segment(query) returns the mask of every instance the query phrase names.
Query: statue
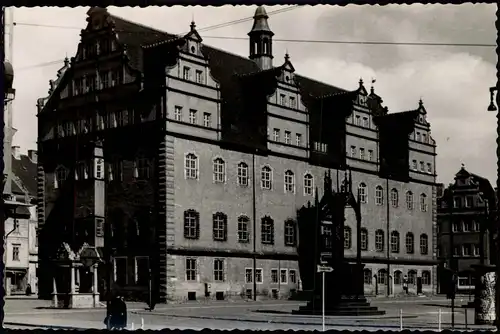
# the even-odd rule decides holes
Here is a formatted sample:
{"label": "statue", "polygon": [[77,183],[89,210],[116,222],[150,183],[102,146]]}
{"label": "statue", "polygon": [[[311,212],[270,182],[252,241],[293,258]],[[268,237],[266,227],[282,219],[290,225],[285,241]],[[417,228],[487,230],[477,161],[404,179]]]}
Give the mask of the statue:
{"label": "statue", "polygon": [[[337,171],[337,191],[333,190],[331,171],[324,176],[324,193],[320,201],[318,197],[318,192],[316,188],[314,207],[310,203],[297,211],[299,235],[298,242],[299,267],[303,290],[312,292],[311,300],[304,306],[293,312],[299,314],[320,314],[322,310],[322,275],[325,279],[325,314],[332,315],[380,315],[386,312],[370,306],[364,296],[363,285],[363,270],[364,266],[361,262],[361,216],[359,194],[356,198],[352,192],[352,176],[350,171],[345,173],[342,183],[339,182],[339,176]],[[356,263],[348,263],[344,256],[344,234],[345,212],[346,205],[352,207],[355,212],[357,224],[356,232],[357,240],[357,254]],[[334,271],[321,274],[317,272],[317,265],[332,267]]]}

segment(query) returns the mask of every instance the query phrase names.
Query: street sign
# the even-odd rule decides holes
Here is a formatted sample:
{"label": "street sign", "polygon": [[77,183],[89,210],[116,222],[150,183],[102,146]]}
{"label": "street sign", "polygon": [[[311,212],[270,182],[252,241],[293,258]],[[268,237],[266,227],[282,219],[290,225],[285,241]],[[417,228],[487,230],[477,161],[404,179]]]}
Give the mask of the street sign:
{"label": "street sign", "polygon": [[332,258],[332,252],[321,252],[320,255],[320,263],[324,264],[328,262],[329,261],[327,260]]}
{"label": "street sign", "polygon": [[317,272],[321,273],[324,272],[333,272],[333,268],[328,266],[326,266],[318,265],[317,268]]}

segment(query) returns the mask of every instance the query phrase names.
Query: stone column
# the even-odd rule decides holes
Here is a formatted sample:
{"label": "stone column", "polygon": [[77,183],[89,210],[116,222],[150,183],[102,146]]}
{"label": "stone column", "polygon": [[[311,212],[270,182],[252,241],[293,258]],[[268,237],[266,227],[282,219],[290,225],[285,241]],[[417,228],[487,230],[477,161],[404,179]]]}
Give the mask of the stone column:
{"label": "stone column", "polygon": [[70,266],[70,293],[72,296],[75,292],[75,268],[73,263],[71,263]]}
{"label": "stone column", "polygon": [[98,264],[96,263],[93,267],[93,281],[92,285],[93,301],[93,307],[98,307],[99,305],[99,300],[98,281]]}
{"label": "stone column", "polygon": [[55,308],[59,307],[58,306],[57,286],[56,283],[56,278],[54,275],[53,280],[53,294],[52,292],[53,297],[52,301],[54,309]]}
{"label": "stone column", "polygon": [[486,324],[493,325],[496,317],[495,308],[495,295],[496,281],[495,266],[489,265],[472,265],[476,272],[475,301],[475,325],[481,325]]}

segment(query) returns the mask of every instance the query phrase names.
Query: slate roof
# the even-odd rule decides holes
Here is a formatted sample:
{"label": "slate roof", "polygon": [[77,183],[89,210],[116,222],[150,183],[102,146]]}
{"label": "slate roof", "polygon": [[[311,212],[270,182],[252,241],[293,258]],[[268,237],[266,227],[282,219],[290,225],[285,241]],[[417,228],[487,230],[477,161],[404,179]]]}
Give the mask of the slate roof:
{"label": "slate roof", "polygon": [[[130,59],[130,65],[142,72],[142,47],[162,41],[171,41],[182,37],[139,24],[110,14],[111,19],[115,22],[115,30],[118,35],[119,41],[126,46],[126,51]],[[241,56],[203,44],[202,45],[202,51],[208,59],[212,71],[219,72],[222,76],[227,77],[236,74],[241,75],[261,71],[255,62],[248,58]],[[344,89],[330,85],[299,75],[295,74],[295,78],[301,89],[301,91],[315,97],[334,94],[347,91]]]}
{"label": "slate roof", "polygon": [[[35,197],[37,196],[37,163],[32,162],[27,155],[20,155],[20,159],[12,158],[12,171],[14,175],[18,177],[28,192],[30,196]],[[24,194],[24,191],[20,189],[18,185],[14,182],[12,182],[12,192],[20,194]]]}

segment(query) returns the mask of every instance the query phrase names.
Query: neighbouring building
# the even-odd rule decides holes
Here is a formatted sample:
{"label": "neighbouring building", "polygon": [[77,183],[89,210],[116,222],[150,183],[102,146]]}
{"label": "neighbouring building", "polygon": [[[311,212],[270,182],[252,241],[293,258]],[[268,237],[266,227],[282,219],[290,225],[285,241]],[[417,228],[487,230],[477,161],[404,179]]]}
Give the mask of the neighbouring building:
{"label": "neighbouring building", "polygon": [[495,250],[491,232],[490,233],[496,210],[496,192],[487,179],[469,172],[462,166],[455,176],[453,183],[443,190],[442,194],[438,199],[438,245],[437,252],[438,258],[442,264],[439,268],[439,292],[446,293],[450,285],[451,273],[450,269],[458,272],[458,291],[471,293],[474,288],[475,275],[471,265],[478,264],[495,264],[495,257]]}
{"label": "neighbouring building", "polygon": [[[102,292],[109,286],[134,298],[146,299],[149,282],[161,301],[208,298],[286,298],[300,287],[296,248],[297,243],[296,214],[300,207],[313,200],[316,186],[321,184],[326,171],[341,175],[349,169],[362,202],[363,226],[360,245],[365,263],[365,291],[372,294],[401,293],[402,278],[406,275],[410,278],[410,291],[415,292],[418,278],[422,281],[423,293],[434,293],[436,284],[435,236],[436,175],[435,166],[436,146],[422,101],[411,111],[390,113],[372,87],[368,93],[362,81],[347,83],[352,90],[342,89],[296,74],[289,54],[280,61],[273,53],[273,36],[265,9],[257,8],[249,35],[250,53],[246,58],[204,44],[193,21],[187,36],[175,36],[111,15],[106,9],[94,7],[88,11],[88,26],[82,32],[76,56],[66,62],[51,85],[49,96],[38,101],[38,142],[39,146],[38,219],[40,230],[40,298],[50,298],[56,253],[62,243],[67,243],[76,251],[85,242],[102,250],[105,263],[98,268]],[[349,215],[344,233],[346,258],[353,261],[357,247],[354,216]]]}
{"label": "neighbouring building", "polygon": [[25,294],[27,285],[30,284],[32,292],[36,294],[37,288],[37,221],[36,217],[37,177],[37,168],[36,151],[32,150],[28,150],[28,155],[19,154],[19,147],[13,145],[11,152],[10,190],[11,194],[4,194],[4,198],[7,208],[6,212],[7,218],[5,224],[6,236],[6,271],[7,281],[6,288],[7,294]]}

